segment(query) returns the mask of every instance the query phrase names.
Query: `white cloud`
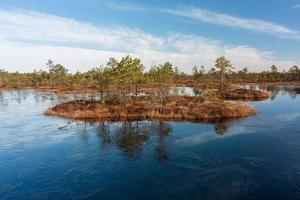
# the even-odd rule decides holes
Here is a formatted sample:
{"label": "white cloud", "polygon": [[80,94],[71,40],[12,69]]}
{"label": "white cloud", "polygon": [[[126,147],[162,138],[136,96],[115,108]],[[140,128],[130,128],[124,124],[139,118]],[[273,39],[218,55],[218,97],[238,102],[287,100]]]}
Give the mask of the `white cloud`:
{"label": "white cloud", "polygon": [[90,45],[99,45],[103,48],[114,49],[118,48],[127,51],[138,48],[153,48],[161,45],[161,39],[134,29],[130,29],[123,27],[96,27],[90,24],[77,21],[72,19],[64,18],[52,15],[35,12],[20,10],[16,10],[8,11],[0,10],[0,37],[12,40],[27,40],[55,42],[61,42],[65,44]]}
{"label": "white cloud", "polygon": [[110,1],[106,3],[109,5],[107,6],[109,6],[113,9],[121,11],[147,11],[147,9],[145,7],[133,4],[126,3],[122,2],[118,2]]}
{"label": "white cloud", "polygon": [[300,8],[300,4],[297,4],[292,7],[296,9]]}
{"label": "white cloud", "polygon": [[232,45],[226,45],[220,41],[193,35],[185,35],[173,33],[169,33],[163,36],[157,36],[140,31],[142,30],[123,27],[112,27],[96,26],[91,24],[57,16],[35,12],[20,10],[10,10],[8,11],[0,10],[0,55],[1,59],[0,68],[5,68],[9,70],[30,71],[34,68],[40,68],[44,66],[47,59],[52,58],[56,63],[60,63],[68,67],[73,72],[77,70],[86,70],[93,66],[98,66],[106,63],[109,57],[113,56],[119,58],[127,54],[134,56],[140,57],[146,66],[162,63],[166,61],[170,61],[186,72],[190,72],[194,65],[204,65],[210,68],[218,56],[224,55],[230,59],[236,68],[247,67],[251,70],[264,70],[273,63],[285,69],[300,62],[275,60],[272,52],[262,52],[254,48],[248,46]]}
{"label": "white cloud", "polygon": [[29,44],[10,42],[5,42],[1,41],[0,54],[1,59],[0,68],[5,68],[6,70],[13,71],[17,70],[20,71],[31,71],[35,68],[36,69],[45,68],[45,64],[48,59],[53,59],[56,63],[60,63],[70,68],[71,72],[82,71],[88,70],[89,68],[99,66],[106,63],[109,57],[113,57],[120,58],[126,55],[125,53],[109,51],[104,51],[89,49],[69,47],[55,46],[45,45]]}
{"label": "white cloud", "polygon": [[164,12],[179,16],[186,17],[208,23],[226,26],[244,29],[270,34],[281,38],[300,39],[300,35],[299,31],[288,28],[282,25],[266,21],[255,19],[250,19],[240,18],[235,16],[231,16],[226,14],[214,12],[207,10],[199,8],[191,7],[182,7],[178,9],[163,9]]}

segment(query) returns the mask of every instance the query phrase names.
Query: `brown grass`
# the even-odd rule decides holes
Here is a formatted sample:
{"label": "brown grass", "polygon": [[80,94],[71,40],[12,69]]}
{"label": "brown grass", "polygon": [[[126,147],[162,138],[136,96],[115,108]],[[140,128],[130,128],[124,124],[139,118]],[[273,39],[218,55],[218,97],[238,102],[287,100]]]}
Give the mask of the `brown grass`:
{"label": "brown grass", "polygon": [[246,85],[244,84],[251,85],[257,85],[257,84],[261,85],[265,85],[269,86],[269,85],[271,86],[276,85],[274,86],[281,85],[294,85],[298,86],[300,85],[300,81],[279,81],[279,82],[277,81],[273,82],[269,81],[268,83],[268,81],[264,81],[250,82],[246,82],[240,81],[242,82],[237,82],[241,85]]}
{"label": "brown grass", "polygon": [[268,98],[269,98],[269,94],[266,92],[256,90],[244,89],[236,89],[234,90],[228,91],[223,93],[222,95],[223,99],[230,100],[246,100],[255,101],[264,100]]}
{"label": "brown grass", "polygon": [[107,120],[111,121],[130,120],[140,120],[149,119],[189,121],[209,121],[232,118],[238,118],[245,117],[256,114],[256,111],[251,107],[244,105],[233,104],[219,100],[213,101],[207,101],[198,97],[166,97],[164,100],[163,111],[161,108],[160,99],[157,97],[138,97],[131,100],[124,101],[116,99],[114,100],[108,100],[104,103],[91,101],[81,101],[64,103],[49,109],[45,112],[45,115],[50,116],[57,116],[74,119]]}
{"label": "brown grass", "polygon": [[51,92],[61,94],[71,94],[88,93],[93,93],[96,91],[90,88],[86,88],[82,90],[79,90],[66,87],[67,88],[51,87],[37,87],[36,90],[40,92],[48,92],[46,93]]}
{"label": "brown grass", "polygon": [[[63,88],[57,87],[37,87],[36,90],[40,92],[50,92],[62,94],[78,94],[82,93],[89,94],[97,92],[98,91],[94,88],[81,88],[80,90],[72,88],[67,87]],[[142,93],[153,94],[157,93],[159,90],[159,88],[154,85],[138,85],[138,93]],[[113,93],[122,93],[120,92],[127,93],[128,91],[128,87],[114,87],[110,86],[112,87],[107,88],[108,92]],[[135,93],[135,86],[134,84],[131,88],[131,92],[134,93]],[[171,89],[172,85],[168,85],[170,86],[166,86],[165,85],[166,89]]]}

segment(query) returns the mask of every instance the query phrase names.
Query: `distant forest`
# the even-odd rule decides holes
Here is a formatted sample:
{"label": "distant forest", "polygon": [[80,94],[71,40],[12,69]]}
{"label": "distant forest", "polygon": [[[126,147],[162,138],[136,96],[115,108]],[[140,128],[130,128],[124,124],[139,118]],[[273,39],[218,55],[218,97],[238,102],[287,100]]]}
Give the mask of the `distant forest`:
{"label": "distant forest", "polygon": [[231,66],[230,62],[223,57],[217,59],[214,67],[206,71],[203,66],[199,67],[195,66],[192,71],[192,74],[186,74],[175,67],[169,62],[152,67],[148,70],[146,70],[140,59],[127,56],[119,60],[114,58],[110,58],[106,65],[93,68],[86,72],[78,72],[73,74],[69,73],[67,68],[60,64],[55,64],[51,59],[46,63],[47,71],[41,70],[35,70],[31,73],[9,72],[0,69],[0,87],[5,88],[41,87],[60,88],[71,88],[79,90],[85,88],[93,88],[101,92],[105,92],[108,87],[125,88],[130,92],[137,88],[140,85],[154,85],[158,87],[162,87],[166,85],[177,84],[183,84],[187,86],[192,86],[196,84],[215,84],[225,80],[228,82],[237,83],[255,82],[259,83],[264,82],[277,82],[300,81],[300,70],[297,66],[293,66],[287,71],[279,72],[275,65],[271,66],[269,71],[257,72],[249,72],[247,68],[237,71]]}

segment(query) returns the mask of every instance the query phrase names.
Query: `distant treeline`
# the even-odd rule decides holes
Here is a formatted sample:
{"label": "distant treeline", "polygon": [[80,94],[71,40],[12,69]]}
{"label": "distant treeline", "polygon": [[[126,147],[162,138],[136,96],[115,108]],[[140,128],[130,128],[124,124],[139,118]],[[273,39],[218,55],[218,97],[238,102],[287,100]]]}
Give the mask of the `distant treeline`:
{"label": "distant treeline", "polygon": [[225,80],[232,82],[273,82],[296,81],[300,81],[300,69],[296,66],[291,67],[288,71],[279,72],[276,66],[271,66],[270,71],[256,72],[249,72],[247,68],[239,71],[234,71],[229,61],[222,57],[217,59],[214,67],[207,71],[203,66],[199,67],[193,67],[193,74],[186,74],[175,67],[169,62],[160,65],[152,66],[147,72],[140,59],[127,56],[118,61],[114,58],[110,58],[106,65],[94,68],[84,73],[80,72],[73,74],[69,73],[67,68],[60,64],[56,64],[50,59],[46,64],[48,71],[36,70],[30,73],[8,72],[4,70],[0,70],[0,87],[14,88],[31,87],[48,87],[71,88],[79,90],[85,88],[93,88],[104,94],[109,88],[125,89],[130,93],[138,92],[138,87],[143,84],[153,85],[162,89],[167,85],[176,84],[184,84],[188,85],[195,84],[201,84],[220,83],[222,86]]}
{"label": "distant treeline", "polygon": [[[247,82],[252,83],[256,82],[260,83],[265,82],[283,82],[296,81],[300,81],[300,70],[297,65],[292,67],[287,71],[285,71],[279,72],[277,67],[274,65],[272,65],[269,71],[256,72],[252,72],[248,71],[248,67],[238,71],[231,70],[227,72],[225,76],[226,76],[227,81],[230,81],[235,83],[238,82]],[[219,76],[220,72],[214,68],[212,68],[208,71],[206,72],[204,67],[202,66],[200,67],[194,67],[193,70],[193,75],[192,73],[193,80],[202,81],[200,80],[207,81],[208,81],[214,78],[218,79],[220,75]]]}

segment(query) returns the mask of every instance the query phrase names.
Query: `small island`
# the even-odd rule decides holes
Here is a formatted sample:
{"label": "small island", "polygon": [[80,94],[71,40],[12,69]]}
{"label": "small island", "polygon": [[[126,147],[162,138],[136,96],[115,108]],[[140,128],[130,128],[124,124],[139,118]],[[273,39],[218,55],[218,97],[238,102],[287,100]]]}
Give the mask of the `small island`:
{"label": "small island", "polygon": [[269,98],[271,96],[266,92],[258,90],[244,89],[239,88],[237,89],[227,91],[222,94],[222,98],[228,100],[237,100],[254,101],[261,101]]}
{"label": "small island", "polygon": [[119,61],[115,60],[110,60],[109,65],[103,69],[98,69],[91,72],[95,80],[94,85],[88,88],[81,88],[82,91],[98,92],[98,100],[93,99],[80,99],[60,104],[47,110],[44,114],[48,116],[57,116],[71,119],[84,120],[114,121],[145,120],[162,120],[177,121],[210,122],[236,118],[248,117],[257,113],[255,109],[248,105],[239,103],[229,102],[225,100],[255,100],[268,98],[268,94],[260,91],[240,89],[229,90],[225,82],[225,78],[232,67],[229,61],[223,57],[217,58],[215,66],[219,73],[218,77],[219,81],[213,81],[209,87],[196,91],[194,96],[183,96],[176,94],[171,94],[170,89],[177,77],[172,66],[168,61],[162,65],[152,67],[149,71],[143,74],[143,68],[139,59],[133,59],[128,56]]}
{"label": "small island", "polygon": [[[66,68],[60,64],[55,64],[51,59],[45,64],[50,71],[35,71],[31,73],[11,73],[4,71],[0,71],[0,88],[4,89],[17,88],[30,88],[35,89],[39,92],[65,94],[75,97],[71,101],[63,103],[47,110],[44,114],[48,116],[58,116],[72,119],[107,120],[111,121],[126,120],[163,120],[186,121],[211,121],[245,117],[254,115],[258,112],[247,104],[231,101],[261,101],[269,98],[269,93],[263,91],[248,89],[241,89],[244,83],[250,84],[252,82],[260,83],[284,81],[297,81],[300,71],[296,66],[292,68],[289,73],[283,72],[278,72],[276,66],[271,66],[272,72],[263,73],[249,72],[247,68],[235,73],[230,62],[223,56],[216,59],[214,67],[207,71],[202,67],[194,67],[191,74],[184,73],[169,62],[152,66],[146,69],[139,58],[133,58],[129,55],[120,59],[110,58],[106,65],[95,67],[86,72],[78,72],[71,75]],[[193,91],[193,95],[184,95],[174,92],[174,87],[176,91],[185,88]]]}
{"label": "small island", "polygon": [[228,119],[245,117],[256,114],[256,110],[250,106],[231,103],[220,100],[206,100],[200,97],[172,96],[162,99],[157,97],[143,96],[131,98],[133,99],[126,101],[118,99],[109,99],[102,102],[100,101],[73,101],[61,104],[49,109],[45,113],[46,116],[56,116],[73,119],[84,120],[106,120],[110,121],[129,120],[163,120],[186,121],[212,121]]}

